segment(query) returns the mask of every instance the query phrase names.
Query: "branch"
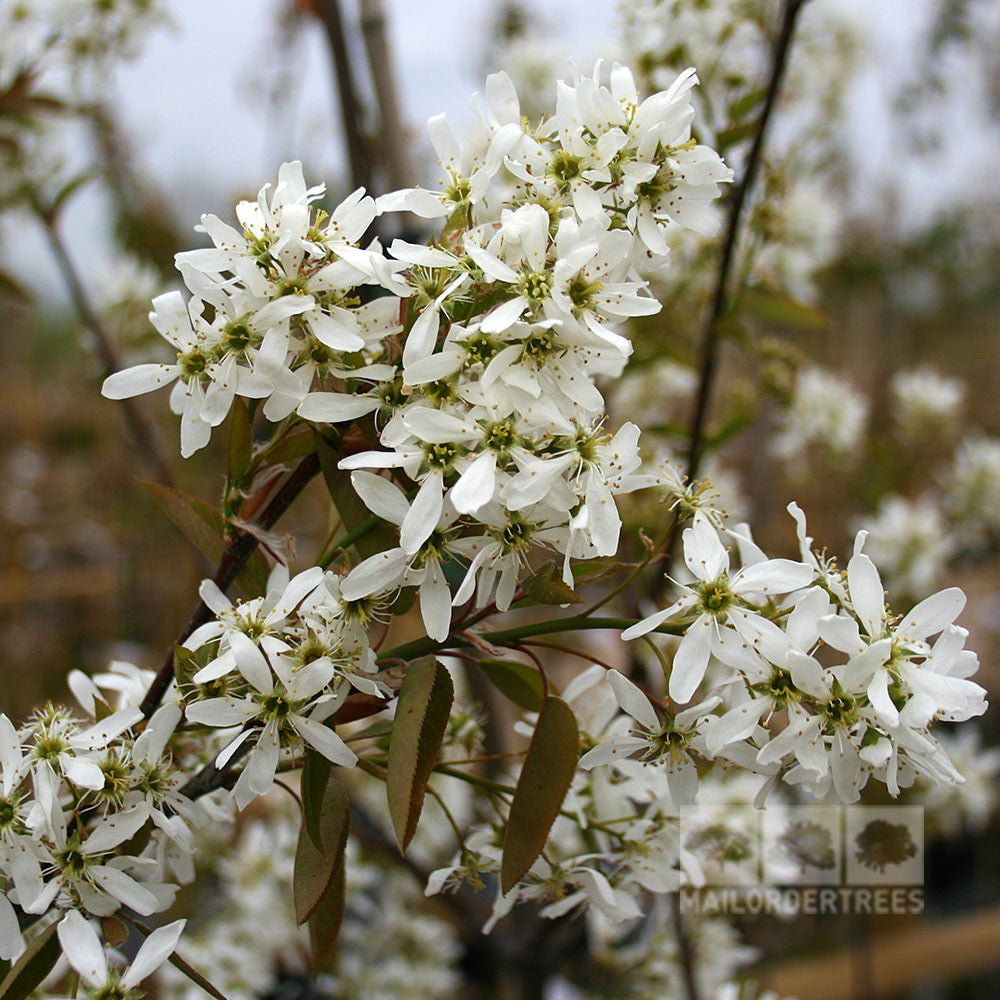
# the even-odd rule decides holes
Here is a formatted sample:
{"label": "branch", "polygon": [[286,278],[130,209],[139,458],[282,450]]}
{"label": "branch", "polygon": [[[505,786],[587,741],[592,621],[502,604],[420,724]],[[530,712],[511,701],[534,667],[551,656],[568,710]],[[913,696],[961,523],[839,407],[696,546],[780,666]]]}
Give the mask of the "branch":
{"label": "branch", "polygon": [[727,291],[744,206],[757,174],[762,158],[766,133],[787,63],[797,17],[806,0],[785,0],[780,34],[775,46],[770,79],[756,135],[748,156],[742,179],[735,190],[710,313],[703,328],[699,350],[700,379],[693,415],[687,473],[688,480],[692,481],[698,473],[704,447],[704,437],[710,398],[715,379],[719,341],[719,321],[725,314],[729,306]]}
{"label": "branch", "polygon": [[[149,718],[159,705],[174,676],[174,648],[181,644],[200,626],[212,618],[212,611],[200,600],[182,630],[172,644],[140,706],[145,717]],[[320,469],[317,453],[313,452],[302,459],[257,520],[256,526],[265,531],[269,530],[299,495]],[[229,587],[259,545],[259,539],[251,532],[242,532],[223,554],[212,579],[223,592]]]}
{"label": "branch", "polygon": [[[45,210],[36,200],[32,206],[44,229],[52,252],[65,282],[75,309],[82,323],[92,334],[103,368],[102,377],[106,377],[122,368],[111,339],[91,303],[57,227],[54,214]],[[121,402],[136,450],[160,483],[173,486],[173,478],[159,442],[155,428],[148,414],[132,398],[125,398]]]}
{"label": "branch", "polygon": [[356,91],[349,47],[345,32],[339,0],[317,0],[314,9],[324,28],[330,48],[337,87],[337,93],[350,168],[353,188],[363,187],[369,192],[373,190],[373,162],[369,141],[362,127],[362,106]]}

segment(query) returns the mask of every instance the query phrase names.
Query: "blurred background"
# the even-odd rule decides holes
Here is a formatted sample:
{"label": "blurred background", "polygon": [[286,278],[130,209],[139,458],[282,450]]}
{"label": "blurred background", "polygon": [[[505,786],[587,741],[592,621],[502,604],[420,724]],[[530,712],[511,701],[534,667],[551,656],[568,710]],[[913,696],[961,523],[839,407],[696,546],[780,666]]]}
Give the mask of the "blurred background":
{"label": "blurred background", "polygon": [[[286,0],[94,4],[94,22],[59,25],[60,3],[5,0],[0,9],[0,310],[4,351],[0,377],[0,710],[19,718],[47,698],[62,699],[68,669],[100,670],[113,658],[153,667],[182,623],[207,566],[137,480],[166,481],[213,504],[220,487],[221,439],[188,462],[177,458],[177,426],[162,396],[141,398],[130,413],[98,395],[106,369],[154,357],[159,343],[146,319],[149,299],[174,284],[173,253],[204,243],[194,227],[203,211],[230,218],[233,203],[255,193],[285,159],[303,159],[309,182],[325,181],[333,204],[362,182],[374,193],[437,179],[422,123],[442,110],[457,129],[473,120],[467,98],[490,72],[505,68],[517,82],[525,115],[537,119],[570,59],[587,72],[597,58],[628,63],[646,90],[661,88],[688,64],[700,70],[699,137],[720,149],[739,175],[767,76],[781,5],[767,0],[520,3]],[[796,537],[784,506],[795,498],[809,514],[810,534],[844,560],[861,526],[899,614],[939,585],[958,584],[971,598],[961,621],[981,659],[980,684],[1000,689],[1000,405],[1000,5],[986,0],[811,0],[805,8],[738,253],[738,277],[709,429],[708,475],[735,519],[748,521],[767,552],[793,554]],[[991,712],[952,754],[968,785],[928,805],[927,908],[922,916],[745,920],[739,928],[763,958],[750,969],[762,985],[809,998],[980,998],[1000,992],[1000,837],[995,807],[1000,726]],[[647,426],[646,451],[669,457],[683,448],[694,390],[696,345],[717,270],[719,240],[679,243],[656,291],[666,308],[635,328],[636,353],[620,386],[609,388],[614,416]],[[319,493],[281,524],[307,560],[330,528]],[[637,502],[625,515],[634,528],[664,515]]]}

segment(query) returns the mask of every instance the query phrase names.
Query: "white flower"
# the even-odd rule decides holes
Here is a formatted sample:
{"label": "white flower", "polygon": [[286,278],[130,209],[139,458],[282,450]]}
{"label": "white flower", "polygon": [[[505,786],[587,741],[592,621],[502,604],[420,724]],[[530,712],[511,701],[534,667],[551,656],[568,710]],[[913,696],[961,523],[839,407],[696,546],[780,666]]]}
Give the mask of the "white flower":
{"label": "white flower", "polygon": [[77,910],[72,910],[61,920],[57,931],[60,945],[70,964],[88,986],[97,991],[96,995],[133,996],[136,988],[173,954],[186,924],[185,920],[181,919],[154,930],[141,945],[130,965],[123,973],[108,964],[99,937],[89,922]]}
{"label": "white flower", "polygon": [[683,535],[685,563],[699,582],[682,588],[682,596],[671,606],[655,613],[623,632],[623,639],[635,639],[651,631],[670,618],[694,612],[697,616],[688,627],[675,654],[669,684],[670,697],[680,703],[688,702],[703,679],[710,657],[715,656],[731,666],[753,669],[760,661],[746,645],[755,638],[752,633],[757,616],[753,606],[809,585],[815,572],[806,564],[784,559],[764,560],[745,566],[730,577],[728,555],[708,517],[700,510],[695,513],[692,526]]}

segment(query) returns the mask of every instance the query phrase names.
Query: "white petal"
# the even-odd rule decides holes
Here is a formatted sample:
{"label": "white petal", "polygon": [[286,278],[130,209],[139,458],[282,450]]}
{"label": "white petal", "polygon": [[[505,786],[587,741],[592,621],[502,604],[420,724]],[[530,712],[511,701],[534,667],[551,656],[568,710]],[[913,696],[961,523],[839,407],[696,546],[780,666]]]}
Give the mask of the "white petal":
{"label": "white petal", "polygon": [[496,486],[496,455],[492,452],[484,452],[475,459],[449,491],[449,496],[454,507],[460,514],[473,514],[493,499]]}
{"label": "white petal", "polygon": [[104,865],[89,866],[88,871],[94,881],[100,888],[126,906],[130,907],[142,915],[149,915],[158,909],[158,902],[155,895],[119,869]]}
{"label": "white petal", "polygon": [[607,675],[609,683],[622,710],[638,722],[642,727],[651,732],[659,731],[660,722],[656,713],[645,694],[632,682],[617,670],[610,670]]}
{"label": "white petal", "polygon": [[669,694],[672,700],[683,705],[689,701],[703,679],[710,655],[714,625],[711,619],[703,615],[693,623],[681,641],[673,660],[669,685]]}
{"label": "white petal", "polygon": [[337,765],[345,767],[351,767],[357,762],[357,756],[341,739],[331,727],[299,715],[292,715],[291,719],[292,723],[305,740],[325,757]]}
{"label": "white petal", "polygon": [[103,947],[95,930],[78,910],[70,910],[58,925],[57,933],[62,950],[74,970],[92,987],[99,988],[106,986],[108,975],[108,969]]}
{"label": "white petal", "polygon": [[121,985],[127,989],[137,986],[150,975],[173,954],[186,924],[186,920],[180,919],[153,931],[142,944],[130,967],[122,977]]}
{"label": "white petal", "polygon": [[110,375],[105,380],[102,387],[102,395],[110,399],[124,399],[155,390],[173,381],[180,374],[178,365],[154,364],[141,364]]}
{"label": "white petal", "polygon": [[389,480],[370,472],[358,470],[351,473],[351,481],[355,490],[367,508],[374,514],[398,526],[401,525],[409,509],[409,504],[402,490]]}
{"label": "white petal", "polygon": [[271,670],[264,655],[255,642],[242,632],[232,631],[228,636],[231,651],[236,660],[240,672],[259,692],[268,693],[273,690],[273,679]]}
{"label": "white petal", "polygon": [[422,484],[401,526],[400,543],[403,550],[409,555],[414,555],[435,529],[440,519],[443,507],[443,474],[438,470],[434,470],[427,477]]}

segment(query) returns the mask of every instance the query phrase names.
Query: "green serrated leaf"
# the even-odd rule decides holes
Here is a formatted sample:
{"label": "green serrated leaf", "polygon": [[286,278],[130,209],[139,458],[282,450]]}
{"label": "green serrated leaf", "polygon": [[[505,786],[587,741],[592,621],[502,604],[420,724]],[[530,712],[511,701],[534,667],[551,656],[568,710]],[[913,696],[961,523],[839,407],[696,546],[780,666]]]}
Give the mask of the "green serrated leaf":
{"label": "green serrated leaf", "polygon": [[389,748],[386,787],[391,818],[400,849],[405,852],[414,834],[422,808],[428,779],[438,759],[454,696],[454,688],[449,672],[431,656],[409,666],[401,685]]}
{"label": "green serrated leaf", "polygon": [[305,827],[315,846],[319,850],[323,849],[321,826],[321,813],[326,789],[332,770],[332,762],[314,749],[306,746],[300,785],[300,791],[303,807],[303,818]]}
{"label": "green serrated leaf", "polygon": [[766,322],[801,331],[818,331],[827,329],[831,323],[828,315],[821,310],[778,294],[761,289],[746,291],[739,301],[737,307]]}
{"label": "green serrated leaf", "polygon": [[253,440],[252,423],[246,403],[241,398],[236,398],[231,409],[229,442],[227,457],[227,478],[231,487],[238,487],[244,481],[251,464],[253,453]]}
{"label": "green serrated leaf", "polygon": [[49,924],[27,945],[26,949],[10,969],[0,985],[0,1000],[26,1000],[53,969],[61,954],[61,947],[56,936],[58,920]]}
{"label": "green serrated leaf", "polygon": [[526,595],[538,604],[555,605],[564,605],[574,603],[583,603],[583,598],[571,587],[564,582],[561,577],[561,571],[554,560],[550,560],[544,564],[530,577],[523,584]]}
{"label": "green serrated leaf", "polygon": [[528,711],[537,712],[541,709],[545,696],[545,688],[543,680],[537,669],[521,662],[512,660],[481,659],[476,662],[491,684],[513,703]]}
{"label": "green serrated leaf", "polygon": [[317,847],[305,825],[300,830],[295,857],[293,877],[293,893],[297,924],[305,923],[316,911],[331,887],[338,869],[342,869],[350,826],[350,806],[346,791],[338,780],[331,778],[326,784],[318,819],[318,830],[321,846]]}
{"label": "green serrated leaf", "polygon": [[506,894],[528,870],[543,849],[550,829],[561,807],[575,772],[579,756],[579,733],[575,717],[571,709],[559,698],[547,697],[539,716],[519,778],[511,806],[504,838],[501,872],[501,889]]}
{"label": "green serrated leaf", "polygon": [[344,913],[346,873],[342,858],[341,863],[335,871],[329,889],[310,918],[308,924],[312,957],[312,967],[315,975],[330,970]]}

